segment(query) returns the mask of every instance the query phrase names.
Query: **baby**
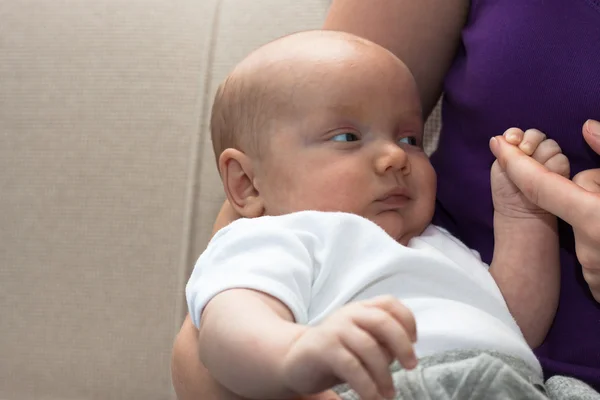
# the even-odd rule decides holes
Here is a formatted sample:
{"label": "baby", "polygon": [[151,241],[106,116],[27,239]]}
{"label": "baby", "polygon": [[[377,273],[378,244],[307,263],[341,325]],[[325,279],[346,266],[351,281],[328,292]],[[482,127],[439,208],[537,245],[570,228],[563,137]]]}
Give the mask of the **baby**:
{"label": "baby", "polygon": [[[214,149],[228,202],[243,217],[218,232],[198,261],[186,289],[189,312],[199,332],[202,361],[217,381],[241,397],[260,399],[288,398],[323,391],[344,381],[363,399],[394,398],[406,380],[393,380],[389,365],[398,360],[406,379],[418,364],[432,368],[441,363],[458,387],[465,372],[496,362],[504,368],[476,380],[497,379],[487,390],[486,398],[492,398],[500,376],[514,380],[520,392],[543,397],[541,368],[531,349],[543,342],[556,310],[559,287],[559,259],[555,217],[528,202],[495,161],[491,171],[495,238],[494,260],[489,267],[472,251],[446,231],[431,224],[436,192],[436,175],[422,147],[423,121],[417,86],[408,68],[388,50],[366,40],[345,33],[316,31],[290,35],[260,47],[239,64],[220,87],[215,100],[211,124]],[[493,140],[505,140],[553,171],[568,177],[570,165],[557,144],[536,130],[511,129]]]}

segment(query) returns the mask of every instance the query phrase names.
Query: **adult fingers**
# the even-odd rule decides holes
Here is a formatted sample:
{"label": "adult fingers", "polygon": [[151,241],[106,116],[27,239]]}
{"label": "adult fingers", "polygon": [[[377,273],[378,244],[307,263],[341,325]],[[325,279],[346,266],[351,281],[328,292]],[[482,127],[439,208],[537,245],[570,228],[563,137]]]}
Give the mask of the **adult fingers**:
{"label": "adult fingers", "polygon": [[229,202],[228,200],[225,200],[216,218],[215,222],[213,226],[213,235],[218,231],[241,217]]}
{"label": "adult fingers", "polygon": [[600,169],[593,169],[589,170],[586,170],[579,173],[573,178],[573,182],[584,189],[589,192],[596,193],[600,193]]}
{"label": "adult fingers", "polygon": [[583,126],[583,132],[584,138],[588,144],[596,153],[600,154],[600,122],[593,120],[588,120]]}
{"label": "adult fingers", "polygon": [[552,172],[535,160],[525,154],[520,150],[506,142],[502,136],[491,138],[490,147],[500,164],[511,180],[531,202],[561,218],[573,226],[579,226],[588,222],[590,214],[597,213],[600,206],[600,201],[595,194],[589,192],[563,176]]}
{"label": "adult fingers", "polygon": [[[588,191],[596,193],[600,193],[600,169],[592,169],[590,170],[582,171],[573,178],[573,181],[580,186]],[[596,153],[600,154],[600,122],[593,120],[588,120],[583,126],[582,130],[584,138],[588,144]]]}

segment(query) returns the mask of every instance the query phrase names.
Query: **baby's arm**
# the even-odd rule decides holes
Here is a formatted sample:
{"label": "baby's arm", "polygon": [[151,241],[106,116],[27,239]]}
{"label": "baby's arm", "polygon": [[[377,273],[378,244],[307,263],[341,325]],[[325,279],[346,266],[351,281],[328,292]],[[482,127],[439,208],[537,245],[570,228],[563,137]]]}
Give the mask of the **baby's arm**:
{"label": "baby's arm", "polygon": [[211,300],[205,310],[199,332],[199,342],[202,349],[201,360],[215,378],[232,392],[254,399],[273,398],[288,398],[302,394],[317,393],[345,380],[365,400],[395,397],[393,382],[387,366],[396,358],[406,368],[413,368],[417,362],[412,346],[416,338],[415,322],[411,313],[396,298],[385,296],[347,305],[334,313],[326,320],[314,328],[293,324],[292,315],[282,303],[268,296],[247,289],[225,291]]}
{"label": "baby's arm", "polygon": [[238,221],[219,231],[213,238],[199,259],[186,286],[186,296],[191,318],[197,327],[201,361],[216,381],[229,390],[243,397],[253,398],[284,398],[289,396],[282,386],[278,368],[284,352],[303,327],[294,323],[295,318],[305,319],[310,297],[310,290],[314,273],[312,256],[302,239],[304,234],[295,228],[287,226],[288,220],[248,220]]}
{"label": "baby's arm", "polygon": [[287,398],[295,395],[286,386],[280,376],[281,366],[286,354],[297,337],[303,333],[306,327],[293,323],[293,316],[284,305],[270,296],[254,291],[242,289],[234,289],[223,292],[212,299],[203,311],[199,332],[199,339],[202,362],[210,371],[214,378],[230,390],[249,398]]}
{"label": "baby's arm", "polygon": [[[501,165],[496,161],[492,168],[491,176],[494,205],[494,255],[490,270],[500,289],[512,314],[522,331],[529,345],[534,348],[542,343],[552,323],[557,308],[560,285],[560,271],[559,248],[556,217],[529,202],[508,178]],[[494,140],[505,140],[533,158],[549,170],[567,176],[569,175],[569,163],[556,142],[547,139],[543,133],[535,130],[521,131],[517,129],[510,129],[501,137],[494,138],[491,143],[492,151],[496,148]],[[532,181],[538,177],[531,177]]]}
{"label": "baby's arm", "polygon": [[[199,328],[198,337],[201,361],[220,385],[245,398],[286,398],[323,391],[340,382],[347,382],[365,400],[377,399],[394,391],[388,365],[394,358],[407,368],[415,367],[416,361],[412,343],[417,339],[413,314],[395,298],[386,297],[351,303],[334,312],[316,326],[305,327],[314,277],[312,253],[307,247],[336,246],[332,241],[346,239],[343,235],[327,238],[302,231],[270,226],[268,221],[260,224],[243,220],[217,234],[199,260],[186,287],[186,292],[191,318]],[[319,261],[322,265],[329,265],[326,258]]]}
{"label": "baby's arm", "polygon": [[543,341],[552,323],[557,308],[560,285],[560,274],[556,218],[550,215],[530,219],[514,220],[496,212],[494,216],[494,237],[495,243],[493,259],[490,270],[504,297],[509,309],[519,326],[528,344],[533,348],[538,347]]}

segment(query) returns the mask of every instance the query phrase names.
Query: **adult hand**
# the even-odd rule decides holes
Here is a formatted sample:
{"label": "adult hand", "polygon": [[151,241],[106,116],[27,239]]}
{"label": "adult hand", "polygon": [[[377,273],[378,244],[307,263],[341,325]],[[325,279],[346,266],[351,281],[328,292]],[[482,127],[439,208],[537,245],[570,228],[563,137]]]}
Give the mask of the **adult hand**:
{"label": "adult hand", "polygon": [[213,235],[218,231],[241,217],[235,210],[231,205],[227,199],[226,199],[223,204],[216,218],[215,222],[213,226]]}
{"label": "adult hand", "polygon": [[[600,169],[586,170],[576,175],[571,181],[549,170],[511,145],[500,135],[491,139],[490,146],[492,151],[510,178],[529,200],[540,207],[556,215],[571,225],[574,231],[577,257],[583,268],[583,275],[596,301],[600,302]],[[595,152],[600,154],[600,123],[589,119],[583,126],[583,134],[586,141]]]}

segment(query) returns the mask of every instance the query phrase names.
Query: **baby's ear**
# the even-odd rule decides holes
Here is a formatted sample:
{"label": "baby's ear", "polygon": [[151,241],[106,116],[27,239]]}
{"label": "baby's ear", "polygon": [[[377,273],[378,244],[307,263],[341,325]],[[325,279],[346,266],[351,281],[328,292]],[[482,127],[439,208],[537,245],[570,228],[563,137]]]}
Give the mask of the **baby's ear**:
{"label": "baby's ear", "polygon": [[255,218],[264,215],[264,206],[262,198],[253,184],[254,176],[252,161],[246,154],[236,149],[228,148],[221,153],[218,164],[225,191],[229,202],[238,214],[246,218]]}

